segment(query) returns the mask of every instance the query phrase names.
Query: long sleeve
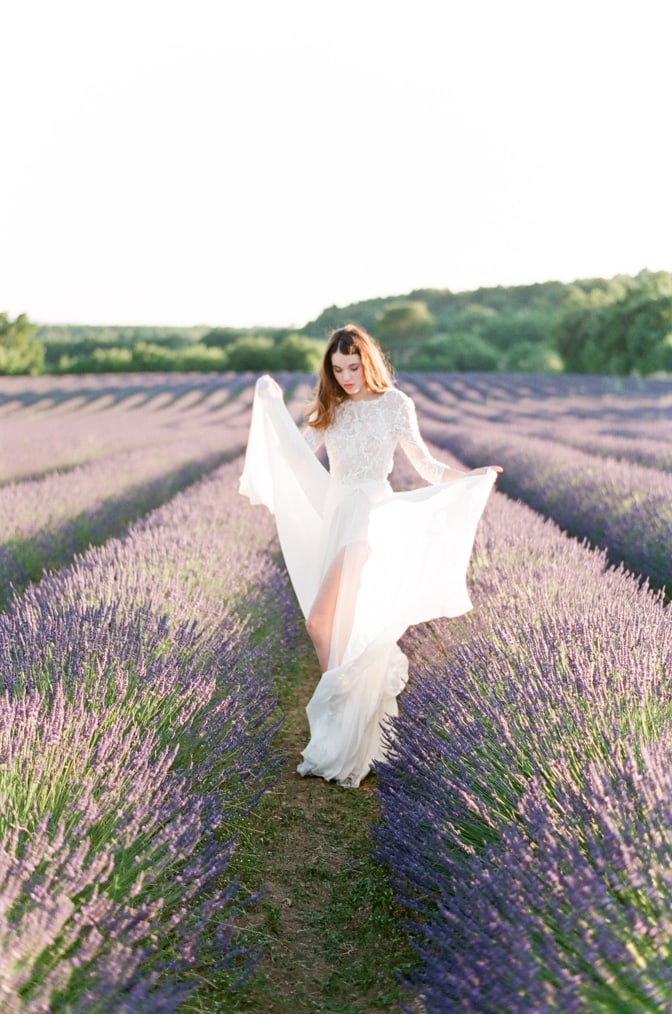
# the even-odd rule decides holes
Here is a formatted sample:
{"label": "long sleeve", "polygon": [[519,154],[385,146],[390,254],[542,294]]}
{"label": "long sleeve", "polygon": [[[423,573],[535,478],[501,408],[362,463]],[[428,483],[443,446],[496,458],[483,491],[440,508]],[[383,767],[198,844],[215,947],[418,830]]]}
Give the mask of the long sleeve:
{"label": "long sleeve", "polygon": [[450,473],[457,477],[460,473],[439,461],[431,455],[420,433],[414,403],[409,397],[404,395],[399,399],[394,422],[396,435],[399,443],[419,475],[429,483],[434,485],[444,482],[446,478],[453,477]]}
{"label": "long sleeve", "polygon": [[325,441],[325,430],[319,430],[311,426],[305,426],[302,431],[304,437],[310,449],[316,454]]}

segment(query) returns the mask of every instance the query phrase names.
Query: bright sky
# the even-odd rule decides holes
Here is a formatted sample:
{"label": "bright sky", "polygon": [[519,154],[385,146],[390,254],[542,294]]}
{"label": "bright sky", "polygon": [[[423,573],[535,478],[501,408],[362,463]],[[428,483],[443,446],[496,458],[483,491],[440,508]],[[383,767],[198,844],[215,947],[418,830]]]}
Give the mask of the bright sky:
{"label": "bright sky", "polygon": [[672,156],[670,51],[672,5],[666,0],[120,0],[5,0],[0,15],[0,100],[3,150],[0,159],[0,310],[44,322],[249,326],[265,324],[302,326],[326,307],[425,287],[461,289],[672,269]]}

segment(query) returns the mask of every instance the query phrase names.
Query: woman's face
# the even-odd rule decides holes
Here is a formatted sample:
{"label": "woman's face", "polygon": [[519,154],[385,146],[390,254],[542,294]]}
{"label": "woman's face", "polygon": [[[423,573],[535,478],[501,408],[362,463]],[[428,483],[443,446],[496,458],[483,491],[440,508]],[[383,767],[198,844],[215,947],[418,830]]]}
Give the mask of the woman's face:
{"label": "woman's face", "polygon": [[334,375],[337,382],[353,400],[366,395],[367,389],[364,380],[360,356],[357,354],[347,355],[337,351],[331,355],[331,362]]}

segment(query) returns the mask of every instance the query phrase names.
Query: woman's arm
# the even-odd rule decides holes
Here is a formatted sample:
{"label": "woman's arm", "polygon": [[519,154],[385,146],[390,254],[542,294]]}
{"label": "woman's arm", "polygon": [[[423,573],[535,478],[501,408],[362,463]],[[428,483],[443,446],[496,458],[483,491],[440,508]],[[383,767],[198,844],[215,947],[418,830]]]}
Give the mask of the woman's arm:
{"label": "woman's arm", "polygon": [[325,431],[322,429],[317,429],[306,424],[302,431],[304,437],[308,445],[313,452],[317,453],[325,441]]}
{"label": "woman's arm", "polygon": [[441,484],[462,478],[468,475],[485,475],[489,469],[499,472],[503,471],[500,466],[485,466],[469,471],[464,471],[447,466],[431,455],[420,433],[414,403],[409,397],[402,394],[396,421],[396,433],[400,444],[418,473],[430,484]]}
{"label": "woman's arm", "polygon": [[421,477],[431,484],[438,484],[462,477],[465,473],[447,466],[431,455],[420,433],[414,404],[412,400],[401,392],[398,392],[394,425],[395,433],[399,443],[413,466]]}

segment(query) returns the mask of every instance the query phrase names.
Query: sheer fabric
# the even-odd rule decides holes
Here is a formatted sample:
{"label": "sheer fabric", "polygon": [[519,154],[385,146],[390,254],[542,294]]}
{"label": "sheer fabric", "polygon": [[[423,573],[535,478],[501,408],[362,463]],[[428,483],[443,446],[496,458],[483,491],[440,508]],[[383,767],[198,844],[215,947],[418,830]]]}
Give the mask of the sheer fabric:
{"label": "sheer fabric", "polygon": [[[438,617],[461,615],[472,607],[466,584],[466,573],[476,529],[496,477],[495,471],[441,482],[448,469],[431,456],[419,432],[413,401],[394,387],[372,401],[347,401],[338,407],[334,422],[325,432],[307,428],[304,438],[288,412],[280,390],[269,377],[257,380],[249,438],[239,491],[254,504],[263,504],[274,513],[282,551],[302,612],[307,617],[329,567],[336,561],[342,563],[328,664],[307,707],[311,736],[297,771],[357,787],[375,760],[384,756],[380,724],[397,713],[397,697],[407,681],[408,661],[396,643],[409,625]],[[408,492],[393,492],[387,480],[396,446],[401,445],[418,471],[431,484]],[[314,454],[324,441],[331,466],[328,472]]]}

